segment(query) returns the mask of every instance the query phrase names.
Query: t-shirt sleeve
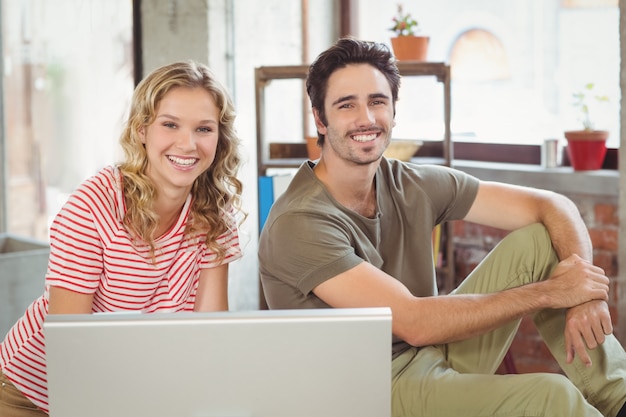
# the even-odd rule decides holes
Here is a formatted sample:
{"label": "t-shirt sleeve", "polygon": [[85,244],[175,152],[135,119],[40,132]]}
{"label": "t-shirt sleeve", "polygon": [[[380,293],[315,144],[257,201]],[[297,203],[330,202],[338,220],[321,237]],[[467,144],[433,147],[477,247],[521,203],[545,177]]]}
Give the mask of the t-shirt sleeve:
{"label": "t-shirt sleeve", "polygon": [[96,291],[103,268],[103,252],[102,243],[95,222],[93,213],[89,207],[93,203],[88,195],[79,189],[66,202],[55,218],[50,228],[50,251],[48,267],[46,275],[46,285],[59,287],[85,294],[92,293]]}
{"label": "t-shirt sleeve", "polygon": [[456,169],[442,166],[433,166],[429,171],[429,181],[420,181],[420,186],[424,188],[426,193],[431,200],[432,206],[436,211],[435,214],[436,223],[441,223],[450,220],[459,220],[464,218],[469,211],[477,195],[479,183],[478,179],[468,174]]}
{"label": "t-shirt sleeve", "polygon": [[[319,284],[360,264],[364,260],[356,255],[350,236],[331,215],[312,212],[292,211],[278,217],[263,233],[262,239],[272,239],[271,244],[260,243],[263,249],[261,256],[267,261],[262,263],[268,274],[291,286],[296,288],[305,295],[312,291]],[[280,239],[276,237],[285,237]]]}

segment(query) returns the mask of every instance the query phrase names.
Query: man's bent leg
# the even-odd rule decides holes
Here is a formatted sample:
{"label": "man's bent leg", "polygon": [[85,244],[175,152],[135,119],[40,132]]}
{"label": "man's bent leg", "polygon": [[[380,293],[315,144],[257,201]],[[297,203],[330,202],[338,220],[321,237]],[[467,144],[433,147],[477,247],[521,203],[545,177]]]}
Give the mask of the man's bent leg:
{"label": "man's bent leg", "polygon": [[[534,319],[538,329],[549,349],[571,381],[583,394],[585,398],[607,416],[615,416],[626,400],[626,353],[615,337],[610,334],[603,345],[589,352],[593,363],[592,368],[587,368],[577,359],[571,364],[567,364],[564,338],[565,314],[564,310],[545,310],[536,314]],[[503,240],[459,287],[455,293],[485,293],[498,291],[547,278],[558,261],[547,232],[542,225],[534,225],[512,233]],[[506,353],[515,334],[519,322],[515,322],[482,336],[446,345],[449,364],[458,372],[479,373],[493,373]]]}
{"label": "man's bent leg", "polygon": [[[543,225],[535,224],[510,233],[496,246],[453,293],[460,294],[492,293],[546,279],[557,264],[558,259],[553,249],[549,234]],[[516,320],[496,330],[480,336],[446,345],[447,357],[451,367],[462,373],[478,373],[493,374],[501,363],[516,333],[520,320]]]}
{"label": "man's bent leg", "polygon": [[521,416],[534,417],[558,416],[577,417],[601,417],[600,412],[587,403],[579,390],[565,377],[559,374],[545,374],[541,373],[529,374],[507,375],[463,374],[450,368],[442,351],[434,346],[420,349],[413,348],[394,359],[392,366],[392,417],[443,417],[460,416],[467,417],[506,416],[517,417]]}

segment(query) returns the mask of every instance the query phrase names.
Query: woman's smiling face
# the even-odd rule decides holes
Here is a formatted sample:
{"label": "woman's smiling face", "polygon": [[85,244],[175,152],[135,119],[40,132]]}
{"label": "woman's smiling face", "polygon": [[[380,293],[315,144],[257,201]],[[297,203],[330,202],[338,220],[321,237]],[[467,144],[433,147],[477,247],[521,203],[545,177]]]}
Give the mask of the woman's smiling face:
{"label": "woman's smiling face", "polygon": [[182,189],[188,193],[197,177],[210,167],[215,157],[219,134],[219,118],[220,112],[211,94],[201,87],[192,88],[176,87],[165,94],[156,109],[156,118],[152,123],[140,131],[141,140],[145,144],[148,160],[147,174],[158,188]]}

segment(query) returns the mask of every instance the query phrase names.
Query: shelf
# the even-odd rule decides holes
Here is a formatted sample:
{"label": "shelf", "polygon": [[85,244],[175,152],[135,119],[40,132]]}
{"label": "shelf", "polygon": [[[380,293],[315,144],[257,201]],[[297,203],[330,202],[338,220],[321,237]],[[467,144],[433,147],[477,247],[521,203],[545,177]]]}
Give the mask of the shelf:
{"label": "shelf", "polygon": [[[270,167],[269,147],[265,137],[265,89],[272,80],[299,79],[305,80],[309,69],[308,65],[297,65],[295,66],[264,66],[255,68],[255,93],[256,115],[257,149],[257,168],[259,177],[264,175],[266,169]],[[450,116],[451,112],[450,69],[448,64],[437,62],[398,61],[398,68],[401,76],[434,76],[438,82],[443,83],[444,107],[444,134],[442,139],[443,145],[443,164],[450,167],[453,156],[453,152],[451,144]],[[307,132],[302,132],[301,136],[304,140]]]}
{"label": "shelf", "polygon": [[[300,167],[308,158],[278,158],[276,159],[269,159],[264,162],[264,170],[277,168],[281,169],[296,168]],[[443,165],[445,164],[445,158],[425,157],[415,157],[410,160],[411,163],[420,164]]]}

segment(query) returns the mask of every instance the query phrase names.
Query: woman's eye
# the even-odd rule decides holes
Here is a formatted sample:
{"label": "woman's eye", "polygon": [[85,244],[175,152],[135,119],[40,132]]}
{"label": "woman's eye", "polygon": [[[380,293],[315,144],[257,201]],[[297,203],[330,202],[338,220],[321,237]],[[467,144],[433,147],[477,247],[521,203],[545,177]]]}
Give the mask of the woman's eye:
{"label": "woman's eye", "polygon": [[209,133],[213,130],[211,128],[207,127],[202,127],[197,129],[199,130],[197,131],[204,133]]}
{"label": "woman's eye", "polygon": [[174,123],[170,122],[166,122],[163,124],[165,127],[172,128],[176,128],[176,125]]}

